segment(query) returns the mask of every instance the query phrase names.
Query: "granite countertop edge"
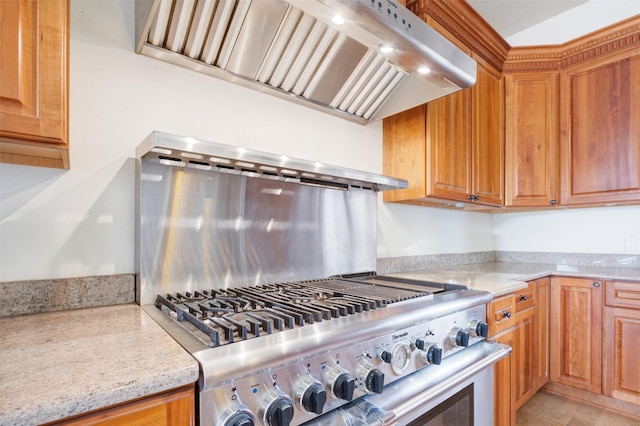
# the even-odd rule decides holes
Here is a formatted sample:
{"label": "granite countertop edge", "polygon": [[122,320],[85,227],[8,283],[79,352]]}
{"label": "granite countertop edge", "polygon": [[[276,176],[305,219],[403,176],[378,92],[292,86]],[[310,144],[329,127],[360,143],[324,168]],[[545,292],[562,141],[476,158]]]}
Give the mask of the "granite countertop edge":
{"label": "granite countertop edge", "polygon": [[[137,304],[121,305],[0,318],[0,425],[26,426],[58,421],[160,393],[192,384],[198,380],[199,370],[197,362],[153,321]],[[76,325],[80,320],[84,325]]]}
{"label": "granite countertop edge", "polygon": [[416,271],[409,271],[384,274],[391,276],[442,283],[461,284],[470,289],[487,291],[493,294],[494,298],[526,288],[529,281],[550,276],[567,276],[608,280],[640,281],[640,268],[627,268],[592,266],[580,266],[506,262],[489,262],[481,263],[431,267]]}

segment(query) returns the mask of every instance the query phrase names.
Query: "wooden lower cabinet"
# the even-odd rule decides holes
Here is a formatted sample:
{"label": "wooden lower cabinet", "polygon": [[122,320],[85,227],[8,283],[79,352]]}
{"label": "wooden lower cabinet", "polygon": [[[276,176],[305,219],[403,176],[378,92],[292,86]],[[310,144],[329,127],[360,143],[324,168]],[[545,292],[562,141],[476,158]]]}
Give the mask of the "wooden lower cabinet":
{"label": "wooden lower cabinet", "polygon": [[603,281],[591,279],[568,277],[552,277],[551,281],[550,318],[550,336],[551,340],[550,371],[552,381],[597,394],[602,394],[602,319],[603,297]]}
{"label": "wooden lower cabinet", "polygon": [[640,340],[640,282],[606,281],[605,286],[605,298],[604,323],[603,374],[603,393],[608,396],[635,404],[640,404],[640,365],[638,352],[638,344]]}
{"label": "wooden lower cabinet", "polygon": [[526,403],[549,379],[549,335],[548,331],[549,317],[549,287],[550,279],[546,277],[537,280],[531,281],[526,289],[520,290],[515,293],[515,319],[513,355],[515,360],[515,373],[514,382],[515,406],[516,410]]}
{"label": "wooden lower cabinet", "polygon": [[[515,366],[514,353],[496,363],[494,367],[494,424],[497,426],[511,426],[516,424],[515,413],[516,415],[514,394],[511,390],[514,388]],[[514,335],[513,328],[508,329],[493,337],[496,342],[514,347]]]}
{"label": "wooden lower cabinet", "polygon": [[535,289],[536,307],[534,315],[534,342],[536,358],[535,363],[535,390],[537,391],[550,380],[550,368],[549,364],[550,348],[549,326],[550,318],[550,278],[546,277],[534,281],[535,285]]}
{"label": "wooden lower cabinet", "polygon": [[640,310],[607,307],[605,310],[604,331],[605,332],[603,382],[603,393],[614,398],[640,405],[640,366],[638,348],[640,341]]}
{"label": "wooden lower cabinet", "polygon": [[514,336],[513,355],[515,359],[515,371],[514,384],[515,406],[516,410],[526,403],[536,392],[536,357],[534,307],[531,307],[521,312],[516,313]]}
{"label": "wooden lower cabinet", "polygon": [[193,386],[188,386],[132,402],[116,406],[61,422],[54,423],[55,426],[120,426],[124,425],[149,426],[191,426],[195,424],[195,399]]}

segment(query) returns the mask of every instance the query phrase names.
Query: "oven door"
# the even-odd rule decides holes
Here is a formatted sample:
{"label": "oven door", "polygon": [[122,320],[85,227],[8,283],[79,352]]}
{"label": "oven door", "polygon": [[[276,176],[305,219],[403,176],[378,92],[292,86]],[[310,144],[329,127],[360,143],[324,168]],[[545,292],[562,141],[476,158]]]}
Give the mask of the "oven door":
{"label": "oven door", "polygon": [[493,425],[493,364],[509,355],[511,347],[495,343],[480,342],[442,361],[442,365],[434,365],[422,369],[385,387],[382,394],[365,396],[308,423],[310,425],[410,425],[414,426],[431,425]]}

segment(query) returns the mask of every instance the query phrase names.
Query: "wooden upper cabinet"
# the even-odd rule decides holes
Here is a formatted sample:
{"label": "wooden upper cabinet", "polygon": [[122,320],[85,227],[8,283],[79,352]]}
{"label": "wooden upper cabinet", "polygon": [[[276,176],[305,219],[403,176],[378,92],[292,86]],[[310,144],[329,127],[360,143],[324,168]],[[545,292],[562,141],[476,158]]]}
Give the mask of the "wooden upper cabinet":
{"label": "wooden upper cabinet", "polygon": [[472,140],[473,176],[471,193],[479,203],[499,206],[504,205],[504,85],[501,73],[490,66],[479,55],[473,54],[472,57],[478,62],[477,83],[471,88],[472,94]]}
{"label": "wooden upper cabinet", "polygon": [[0,5],[0,100],[0,162],[60,168],[69,168],[68,147],[68,42],[69,0],[1,0]]}
{"label": "wooden upper cabinet", "polygon": [[562,70],[560,74],[561,124],[561,202],[565,205],[572,205],[640,201],[640,50],[637,46],[631,54],[627,51],[599,58]]}
{"label": "wooden upper cabinet", "polygon": [[463,201],[467,207],[473,208],[472,203],[487,206],[502,206],[504,191],[504,85],[501,72],[455,37],[437,21],[428,16],[424,20],[478,62],[476,85],[432,101],[426,104],[385,119],[383,123],[383,137],[384,173],[409,180],[409,189],[384,192],[384,201],[390,202],[397,201],[420,204],[452,205]]}
{"label": "wooden upper cabinet", "polygon": [[506,174],[505,179],[505,205],[517,207],[549,207],[557,204],[558,190],[558,72],[532,72],[528,73],[510,73],[505,75],[505,106],[506,110],[505,129]]}
{"label": "wooden upper cabinet", "polygon": [[427,189],[426,196],[434,196],[454,200],[467,201],[472,189],[471,184],[472,153],[471,140],[471,92],[468,88],[448,96],[436,100],[426,104],[426,136],[427,156],[426,185]]}

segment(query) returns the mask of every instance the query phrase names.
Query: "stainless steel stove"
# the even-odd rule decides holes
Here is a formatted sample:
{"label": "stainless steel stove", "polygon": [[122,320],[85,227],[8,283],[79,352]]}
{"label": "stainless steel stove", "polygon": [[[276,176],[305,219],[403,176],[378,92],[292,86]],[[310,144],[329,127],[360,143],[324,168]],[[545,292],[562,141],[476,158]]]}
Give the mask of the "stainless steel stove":
{"label": "stainless steel stove", "polygon": [[492,423],[492,364],[509,353],[510,348],[484,341],[487,334],[486,305],[492,298],[491,294],[458,286],[375,275],[375,241],[377,191],[406,186],[406,182],[381,176],[154,132],[138,149],[139,169],[138,299],[143,308],[201,363],[196,410],[200,425],[265,425],[274,426],[306,424],[349,425],[428,424],[425,419],[449,414],[456,402],[470,425]]}

